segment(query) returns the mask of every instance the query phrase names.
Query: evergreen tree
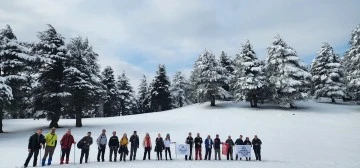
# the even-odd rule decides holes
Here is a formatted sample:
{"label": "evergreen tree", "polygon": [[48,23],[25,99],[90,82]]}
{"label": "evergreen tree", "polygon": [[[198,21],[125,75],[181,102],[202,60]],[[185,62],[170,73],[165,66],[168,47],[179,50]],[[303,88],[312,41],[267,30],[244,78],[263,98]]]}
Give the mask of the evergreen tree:
{"label": "evergreen tree", "polygon": [[196,96],[199,102],[204,102],[210,100],[211,102],[211,106],[215,106],[215,99],[220,98],[229,97],[228,91],[221,87],[229,83],[229,77],[226,76],[226,69],[220,65],[214,54],[213,54],[206,49],[203,54],[201,54],[195,64],[195,67],[193,73],[193,77],[195,80],[195,87]]}
{"label": "evergreen tree", "polygon": [[120,111],[119,109],[119,115],[128,115],[135,114],[137,113],[136,108],[137,104],[136,100],[134,96],[134,92],[132,87],[129,82],[129,80],[126,76],[124,71],[121,76],[118,77],[117,86],[118,90],[119,102]]}
{"label": "evergreen tree", "polygon": [[265,77],[263,73],[263,67],[261,63],[258,59],[249,41],[247,41],[243,46],[241,52],[237,56],[235,60],[235,68],[236,70],[235,74],[234,93],[235,100],[238,101],[246,100],[250,102],[251,107],[257,107],[257,103],[260,95],[262,94],[265,87],[266,86]]}
{"label": "evergreen tree", "polygon": [[91,68],[90,64],[92,59],[97,57],[97,53],[94,52],[87,39],[83,40],[80,36],[71,40],[67,47],[69,52],[68,57],[65,62],[64,79],[65,87],[65,91],[69,94],[66,109],[68,109],[71,115],[75,114],[76,122],[76,127],[82,127],[82,120],[83,116],[88,116],[90,115],[85,113],[86,107],[94,103],[93,100],[99,93],[100,88],[98,80],[94,80],[93,70]]}
{"label": "evergreen tree", "polygon": [[174,106],[178,108],[178,107],[182,107],[185,105],[190,103],[188,99],[188,94],[187,92],[189,87],[189,83],[180,71],[177,71],[175,74],[170,90],[171,93]]}
{"label": "evergreen tree", "polygon": [[[24,90],[26,83],[26,75],[25,71],[28,66],[28,64],[32,57],[28,55],[29,51],[22,43],[18,42],[17,39],[9,25],[7,25],[5,29],[0,30],[0,75],[2,82],[1,87],[4,97],[1,101],[0,110],[0,117],[1,123],[5,111],[6,111],[14,118],[18,118],[21,110],[21,107],[23,103],[22,98],[25,95]],[[1,125],[0,132],[2,132],[2,123]],[[11,90],[11,94],[7,93]],[[9,91],[8,87],[12,88]]]}
{"label": "evergreen tree", "polygon": [[102,74],[103,78],[102,83],[105,87],[106,85],[106,96],[103,107],[103,113],[105,117],[115,116],[119,115],[119,109],[117,101],[118,101],[118,95],[117,97],[118,91],[118,87],[117,89],[115,78],[113,69],[109,66],[105,68]]}
{"label": "evergreen tree", "polygon": [[350,48],[346,53],[344,59],[344,65],[346,69],[346,77],[348,92],[352,98],[354,100],[358,102],[359,104],[360,100],[360,25],[359,25],[352,31],[351,36],[351,38],[349,42],[350,46]]}
{"label": "evergreen tree", "polygon": [[288,106],[293,107],[294,100],[303,100],[307,98],[310,85],[311,76],[310,74],[297,55],[295,50],[287,45],[281,38],[280,36],[276,36],[272,44],[268,49],[267,65],[266,69],[267,83],[268,88],[267,88],[271,95],[270,100],[274,102]]}
{"label": "evergreen tree", "polygon": [[62,113],[63,106],[62,101],[64,97],[68,95],[68,94],[64,92],[63,84],[64,82],[64,60],[66,59],[66,55],[67,51],[65,45],[64,38],[59,34],[56,31],[51,25],[48,25],[48,29],[42,32],[39,32],[38,37],[40,41],[34,45],[35,54],[39,56],[39,57],[42,62],[41,68],[39,70],[39,88],[36,89],[35,106],[35,111],[41,110],[46,111],[48,119],[51,120],[49,127],[59,127],[58,122]]}
{"label": "evergreen tree", "polygon": [[324,43],[321,48],[317,56],[314,60],[311,67],[312,81],[313,88],[312,91],[316,99],[322,97],[326,97],[330,98],[335,104],[335,98],[342,98],[346,96],[345,92],[345,88],[343,78],[344,74],[342,65],[340,63],[340,59],[334,52],[332,47],[328,43]]}
{"label": "evergreen tree", "polygon": [[0,77],[0,133],[3,133],[3,125],[2,121],[4,116],[4,110],[5,106],[9,105],[11,100],[13,99],[12,91],[11,87],[6,84],[6,78],[1,76]]}
{"label": "evergreen tree", "polygon": [[162,111],[171,109],[172,105],[171,95],[169,90],[170,84],[169,78],[167,77],[166,72],[165,65],[159,65],[158,70],[154,79],[151,85],[151,99],[150,97],[151,103],[151,109],[154,111]]}
{"label": "evergreen tree", "polygon": [[146,78],[146,76],[144,75],[140,82],[138,96],[139,96],[138,101],[139,113],[145,113],[150,112],[150,94]]}
{"label": "evergreen tree", "polygon": [[[229,80],[233,79],[234,75],[235,65],[234,63],[223,50],[220,56],[220,65],[224,68],[226,69],[225,74],[227,77],[228,75]],[[222,86],[226,91],[230,93],[230,88],[231,90],[230,86],[230,82],[228,83],[223,86]]]}

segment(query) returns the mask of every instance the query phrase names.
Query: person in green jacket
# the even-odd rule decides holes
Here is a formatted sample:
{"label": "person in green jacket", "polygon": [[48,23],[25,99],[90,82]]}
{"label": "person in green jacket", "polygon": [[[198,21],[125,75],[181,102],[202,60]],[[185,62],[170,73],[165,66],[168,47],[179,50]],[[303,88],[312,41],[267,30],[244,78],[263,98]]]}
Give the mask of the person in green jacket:
{"label": "person in green jacket", "polygon": [[53,127],[51,131],[52,132],[47,133],[45,137],[45,145],[46,143],[45,152],[42,161],[42,166],[45,166],[46,159],[48,156],[49,155],[48,161],[47,165],[51,165],[52,159],[53,154],[57,144],[57,136],[55,132],[57,130]]}

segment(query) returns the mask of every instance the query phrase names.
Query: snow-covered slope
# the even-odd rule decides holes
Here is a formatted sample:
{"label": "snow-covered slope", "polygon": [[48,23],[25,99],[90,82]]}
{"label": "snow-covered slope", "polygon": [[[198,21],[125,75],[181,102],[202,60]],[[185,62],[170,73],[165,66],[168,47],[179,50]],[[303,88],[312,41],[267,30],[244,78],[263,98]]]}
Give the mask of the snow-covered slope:
{"label": "snow-covered slope", "polygon": [[[166,167],[232,167],[291,168],[317,167],[315,168],[346,167],[360,168],[360,107],[353,105],[337,105],[325,103],[306,102],[297,104],[300,108],[296,110],[286,110],[271,106],[264,106],[258,109],[248,108],[248,104],[243,103],[219,102],[217,107],[211,108],[208,103],[191,105],[180,109],[162,112],[121,117],[84,119],[82,128],[74,128],[75,120],[68,120],[62,119],[59,124],[65,128],[57,129],[57,133],[61,139],[67,128],[72,128],[76,142],[90,130],[93,134],[93,139],[97,138],[103,128],[107,129],[108,137],[115,129],[120,137],[125,131],[129,135],[137,129],[141,142],[146,132],[150,133],[153,141],[158,133],[165,134],[170,133],[173,141],[180,143],[184,142],[188,132],[200,133],[203,138],[210,134],[214,138],[217,133],[224,142],[227,136],[231,135],[234,141],[240,134],[252,138],[256,133],[262,141],[262,162],[231,161],[214,161],[197,161],[185,162],[183,156],[177,156],[177,160],[169,161],[155,161],[155,152],[151,152],[152,161],[142,161],[143,151],[142,146],[138,151],[137,161],[133,162],[99,163],[95,162],[98,148],[92,144],[90,152],[91,164],[79,165],[80,150],[76,148],[76,164],[65,165],[61,167],[153,167],[159,168]],[[44,135],[47,131],[48,120],[28,120],[4,120],[4,130],[10,133],[0,134],[0,167],[15,167],[23,165],[27,155],[27,140],[37,127],[45,128]],[[59,164],[60,147],[57,146],[54,156],[54,164]],[[73,147],[70,162],[73,162]],[[108,148],[105,155],[108,161]],[[173,145],[172,150],[175,159],[174,149]],[[55,165],[51,167],[60,167]]]}

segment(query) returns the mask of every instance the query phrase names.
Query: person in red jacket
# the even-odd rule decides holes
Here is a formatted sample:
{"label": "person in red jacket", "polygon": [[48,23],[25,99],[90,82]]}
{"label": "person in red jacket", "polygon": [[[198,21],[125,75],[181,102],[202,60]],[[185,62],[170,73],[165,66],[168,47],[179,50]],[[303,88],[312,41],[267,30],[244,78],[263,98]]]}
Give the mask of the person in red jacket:
{"label": "person in red jacket", "polygon": [[60,161],[60,164],[64,164],[64,160],[65,154],[66,156],[66,161],[65,163],[68,164],[69,162],[69,157],[72,145],[72,144],[76,144],[76,142],[74,140],[73,136],[71,135],[71,131],[69,128],[66,133],[62,138],[60,142],[61,148],[62,153]]}

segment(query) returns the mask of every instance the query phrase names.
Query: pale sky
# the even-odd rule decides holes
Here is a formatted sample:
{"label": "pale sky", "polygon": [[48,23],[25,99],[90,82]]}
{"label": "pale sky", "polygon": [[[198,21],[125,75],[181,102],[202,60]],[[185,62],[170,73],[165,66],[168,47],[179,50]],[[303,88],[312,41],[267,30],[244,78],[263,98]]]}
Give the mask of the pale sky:
{"label": "pale sky", "polygon": [[6,24],[10,25],[18,39],[22,41],[33,42],[37,41],[37,32],[46,30],[46,24],[50,24],[68,40],[79,35],[88,38],[94,49],[99,55],[99,62],[102,68],[108,65],[113,67],[117,76],[124,70],[136,90],[141,76],[145,73],[151,80],[159,64],[165,64],[171,78],[175,71],[179,70],[189,74],[198,55],[206,48],[219,56],[222,50],[232,57],[239,52],[241,46],[248,38],[252,44],[259,58],[264,59],[268,53],[266,49],[271,43],[274,36],[278,34],[291,46],[296,50],[300,58],[307,64],[315,57],[323,42],[327,42],[334,48],[336,53],[342,55],[347,50],[351,32],[360,22],[360,0],[354,0],[219,0],[82,0],[0,0],[0,28],[4,28]]}

